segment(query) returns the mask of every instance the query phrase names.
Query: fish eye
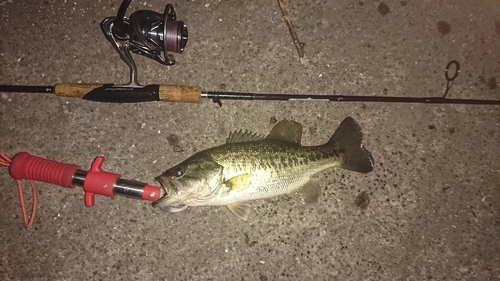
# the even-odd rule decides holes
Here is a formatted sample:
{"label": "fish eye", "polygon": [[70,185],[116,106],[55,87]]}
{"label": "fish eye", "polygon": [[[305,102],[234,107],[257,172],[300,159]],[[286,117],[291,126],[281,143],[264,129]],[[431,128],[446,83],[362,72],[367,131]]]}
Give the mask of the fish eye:
{"label": "fish eye", "polygon": [[176,167],[173,171],[174,176],[179,177],[183,176],[185,174],[185,170],[184,167],[180,166]]}

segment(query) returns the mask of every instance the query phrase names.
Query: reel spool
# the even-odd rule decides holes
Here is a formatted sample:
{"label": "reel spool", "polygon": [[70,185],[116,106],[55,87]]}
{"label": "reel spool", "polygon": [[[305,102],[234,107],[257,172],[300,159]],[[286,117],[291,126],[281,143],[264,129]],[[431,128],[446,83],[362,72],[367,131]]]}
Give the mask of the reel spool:
{"label": "reel spool", "polygon": [[175,61],[174,56],[168,52],[181,53],[183,52],[188,40],[188,33],[187,28],[183,21],[177,21],[175,11],[172,4],[167,4],[163,14],[148,10],[139,10],[131,14],[129,18],[125,18],[125,13],[132,0],[124,0],[119,9],[116,17],[109,17],[103,20],[101,24],[101,28],[105,36],[119,54],[121,58],[130,68],[130,82],[125,86],[132,87],[144,87],[137,82],[137,68],[130,52],[145,56],[158,62],[164,65],[174,65]]}

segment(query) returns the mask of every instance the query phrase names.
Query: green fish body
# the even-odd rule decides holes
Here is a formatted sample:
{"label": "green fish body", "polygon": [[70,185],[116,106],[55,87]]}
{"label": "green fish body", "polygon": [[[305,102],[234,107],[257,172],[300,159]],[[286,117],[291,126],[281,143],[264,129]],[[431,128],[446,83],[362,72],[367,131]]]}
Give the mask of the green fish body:
{"label": "green fish body", "polygon": [[267,198],[285,194],[304,203],[316,202],[321,193],[321,187],[310,177],[326,169],[338,166],[346,169],[364,173],[372,171],[374,162],[372,156],[362,145],[362,133],[360,127],[353,118],[347,117],[340,125],[327,143],[319,146],[301,146],[302,126],[296,122],[284,120],[275,125],[270,134],[265,138],[251,133],[239,131],[231,133],[225,144],[198,152],[183,162],[171,168],[156,178],[161,183],[164,190],[164,196],[153,205],[170,212],[182,211],[189,206],[214,206],[227,205],[233,213],[241,219],[246,220],[250,211],[248,201]]}

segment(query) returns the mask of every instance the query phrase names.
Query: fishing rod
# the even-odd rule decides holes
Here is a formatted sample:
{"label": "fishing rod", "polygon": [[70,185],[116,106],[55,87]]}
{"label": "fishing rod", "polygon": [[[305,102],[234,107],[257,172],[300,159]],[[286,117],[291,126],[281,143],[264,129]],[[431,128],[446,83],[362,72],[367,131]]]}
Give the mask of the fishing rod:
{"label": "fishing rod", "polygon": [[[144,86],[138,83],[137,67],[130,52],[142,55],[154,60],[164,65],[175,65],[175,58],[168,52],[183,53],[188,40],[188,30],[183,21],[177,21],[173,4],[167,4],[163,14],[147,10],[138,10],[131,14],[129,18],[124,17],[131,0],[124,0],[121,5],[115,17],[109,17],[102,21],[101,28],[106,38],[112,45],[129,68],[130,72],[130,78],[128,83],[123,85],[91,83],[65,83],[52,86],[0,85],[0,92],[23,93],[48,93],[63,97],[80,98],[91,101],[117,103],[133,103],[155,101],[195,103],[199,103],[202,98],[210,99],[222,107],[222,100],[252,100],[275,101],[320,101],[353,102],[415,103],[440,104],[465,104],[488,105],[500,105],[500,100],[470,99],[455,99],[446,97],[450,89],[460,72],[460,63],[455,60],[449,62],[445,70],[445,76],[447,83],[443,97],[412,97],[339,95],[250,93],[246,92],[202,91],[199,86],[190,86],[157,84]],[[453,75],[448,75],[453,71]]]}
{"label": "fishing rod", "polygon": [[[58,84],[54,86],[34,86],[0,85],[0,92],[46,93],[56,94],[57,96],[80,98],[92,101],[116,103],[132,103],[153,101],[199,103],[202,98],[210,99],[215,103],[222,107],[222,100],[252,100],[275,101],[321,101],[344,102],[368,102],[446,104],[500,105],[500,100],[474,99],[455,99],[446,97],[459,72],[459,63],[456,61],[451,61],[446,68],[445,77],[446,75],[447,84],[444,95],[440,97],[413,97],[379,96],[339,95],[286,94],[245,93],[241,92],[201,91],[200,87],[196,86],[162,85],[151,85],[136,87],[128,85],[98,84]],[[448,71],[451,64],[455,65],[457,69],[453,77],[448,77]]]}

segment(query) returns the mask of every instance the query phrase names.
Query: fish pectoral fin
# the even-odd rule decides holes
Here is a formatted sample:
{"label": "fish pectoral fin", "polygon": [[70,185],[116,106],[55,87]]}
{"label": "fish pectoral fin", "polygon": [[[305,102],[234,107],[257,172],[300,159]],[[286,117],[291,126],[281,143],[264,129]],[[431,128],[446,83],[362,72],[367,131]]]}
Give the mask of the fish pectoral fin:
{"label": "fish pectoral fin", "polygon": [[246,189],[251,185],[254,176],[252,174],[246,173],[247,174],[242,174],[234,177],[226,181],[226,185],[230,188],[231,191],[241,191]]}
{"label": "fish pectoral fin", "polygon": [[238,218],[243,220],[246,221],[251,210],[251,209],[250,205],[246,202],[235,202],[227,205],[228,207],[234,215],[236,215]]}
{"label": "fish pectoral fin", "polygon": [[303,185],[299,188],[287,194],[288,197],[295,199],[302,203],[302,204],[309,203],[317,202],[319,197],[321,194],[321,186],[313,180],[311,179],[308,181]]}

